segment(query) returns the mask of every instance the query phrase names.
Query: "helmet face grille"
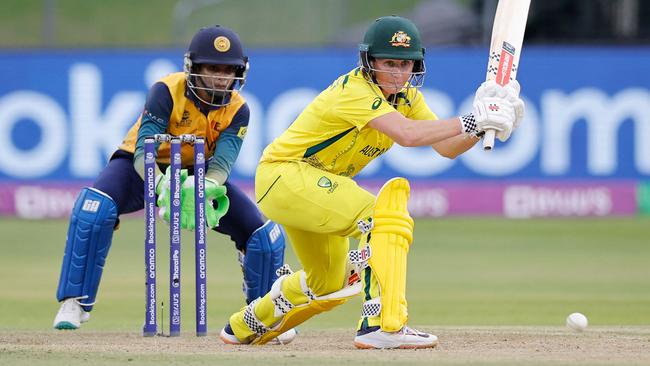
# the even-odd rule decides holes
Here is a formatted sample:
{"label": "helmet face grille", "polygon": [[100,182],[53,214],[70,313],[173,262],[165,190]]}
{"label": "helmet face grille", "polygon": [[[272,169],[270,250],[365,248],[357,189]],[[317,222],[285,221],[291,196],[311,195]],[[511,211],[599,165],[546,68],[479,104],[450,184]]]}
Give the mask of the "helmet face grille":
{"label": "helmet face grille", "polygon": [[231,77],[211,75],[190,72],[186,74],[186,83],[188,88],[197,99],[210,106],[216,107],[220,107],[228,105],[231,99],[231,95],[233,91],[241,92],[245,82],[245,77],[239,77],[237,76]]}
{"label": "helmet face grille", "polygon": [[[361,68],[368,81],[373,83],[381,88],[382,90],[386,89],[401,90],[396,94],[401,94],[404,98],[395,97],[388,100],[389,103],[396,107],[401,104],[406,104],[411,103],[404,97],[408,95],[411,89],[417,89],[423,86],[426,73],[425,60],[415,61],[407,82],[403,85],[399,85],[394,83],[384,84],[378,82],[375,76],[378,71],[385,72],[388,71],[376,69],[373,65],[372,60],[374,57],[369,56],[367,52],[362,51],[360,54],[360,62]],[[401,74],[398,72],[392,72],[392,74]]]}

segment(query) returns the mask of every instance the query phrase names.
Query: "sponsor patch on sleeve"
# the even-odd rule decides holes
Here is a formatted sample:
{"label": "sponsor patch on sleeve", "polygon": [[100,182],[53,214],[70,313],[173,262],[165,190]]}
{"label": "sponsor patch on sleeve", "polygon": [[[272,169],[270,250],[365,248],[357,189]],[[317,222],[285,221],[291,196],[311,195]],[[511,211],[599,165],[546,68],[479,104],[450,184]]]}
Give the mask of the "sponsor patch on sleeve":
{"label": "sponsor patch on sleeve", "polygon": [[245,136],[247,131],[247,126],[241,126],[237,134],[238,137],[242,139],[244,139]]}

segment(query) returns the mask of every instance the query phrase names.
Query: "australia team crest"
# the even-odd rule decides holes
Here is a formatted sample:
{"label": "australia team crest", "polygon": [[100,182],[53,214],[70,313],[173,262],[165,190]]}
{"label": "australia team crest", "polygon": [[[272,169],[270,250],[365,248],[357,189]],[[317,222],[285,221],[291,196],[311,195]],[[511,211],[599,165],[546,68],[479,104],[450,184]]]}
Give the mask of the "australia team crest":
{"label": "australia team crest", "polygon": [[406,47],[406,48],[410,47],[410,44],[411,38],[408,34],[403,31],[397,31],[392,37],[390,43],[393,47]]}

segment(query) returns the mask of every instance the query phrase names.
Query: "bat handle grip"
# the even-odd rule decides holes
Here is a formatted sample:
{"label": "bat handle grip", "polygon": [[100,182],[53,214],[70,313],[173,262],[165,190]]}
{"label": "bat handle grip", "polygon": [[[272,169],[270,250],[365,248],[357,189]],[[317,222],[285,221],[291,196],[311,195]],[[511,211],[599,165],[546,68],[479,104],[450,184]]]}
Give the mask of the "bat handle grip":
{"label": "bat handle grip", "polygon": [[494,145],[495,133],[496,131],[492,129],[486,131],[484,136],[483,139],[483,149],[487,151],[493,150],[492,149]]}

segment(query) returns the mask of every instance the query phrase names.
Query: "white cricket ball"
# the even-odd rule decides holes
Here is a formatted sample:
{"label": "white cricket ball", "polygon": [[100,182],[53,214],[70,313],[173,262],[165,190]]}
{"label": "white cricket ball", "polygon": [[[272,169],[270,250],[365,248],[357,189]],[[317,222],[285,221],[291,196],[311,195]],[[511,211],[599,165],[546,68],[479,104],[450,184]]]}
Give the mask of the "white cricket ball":
{"label": "white cricket ball", "polygon": [[566,319],[566,323],[567,327],[579,332],[583,331],[587,328],[588,324],[588,320],[586,316],[581,313],[576,312],[569,315]]}

